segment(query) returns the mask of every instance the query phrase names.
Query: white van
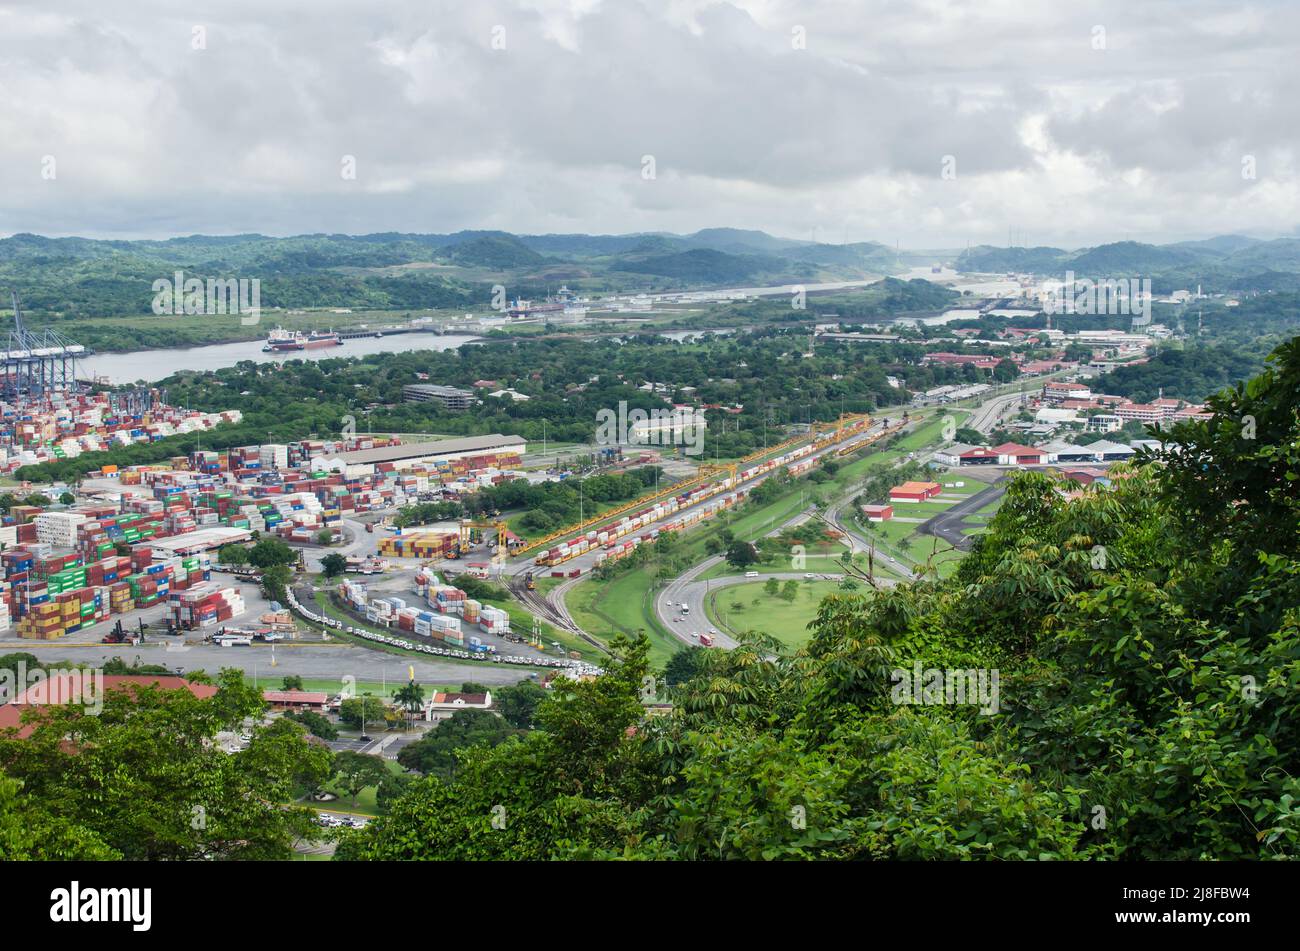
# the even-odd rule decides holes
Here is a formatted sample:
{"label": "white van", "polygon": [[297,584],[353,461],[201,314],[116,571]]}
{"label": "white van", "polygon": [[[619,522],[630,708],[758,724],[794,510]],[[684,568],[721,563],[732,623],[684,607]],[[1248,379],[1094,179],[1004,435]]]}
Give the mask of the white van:
{"label": "white van", "polygon": [[756,571],[746,571],[744,577],[747,578],[757,578],[760,574]]}

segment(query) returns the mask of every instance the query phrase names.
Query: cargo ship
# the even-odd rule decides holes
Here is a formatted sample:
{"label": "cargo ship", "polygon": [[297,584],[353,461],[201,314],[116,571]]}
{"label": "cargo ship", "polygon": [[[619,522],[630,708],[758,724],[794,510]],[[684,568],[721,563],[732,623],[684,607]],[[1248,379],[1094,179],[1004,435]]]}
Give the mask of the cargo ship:
{"label": "cargo ship", "polygon": [[270,331],[262,352],[286,352],[340,345],[344,342],[335,331],[315,331],[305,334],[300,331],[288,331],[278,327]]}

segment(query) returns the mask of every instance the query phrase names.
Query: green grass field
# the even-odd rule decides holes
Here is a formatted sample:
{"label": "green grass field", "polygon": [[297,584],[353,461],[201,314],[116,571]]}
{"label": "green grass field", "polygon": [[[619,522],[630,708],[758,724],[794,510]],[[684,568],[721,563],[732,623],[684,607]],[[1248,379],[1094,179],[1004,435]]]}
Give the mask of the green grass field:
{"label": "green grass field", "polygon": [[[324,803],[304,800],[303,804],[329,809],[336,809],[371,816],[379,815],[376,801],[378,786],[365,787],[360,791],[354,804],[351,796],[343,792],[334,783],[329,783],[322,787],[325,792],[334,793],[338,799]],[[395,775],[403,773],[404,769],[393,760],[384,760],[385,766]]]}
{"label": "green grass field", "polygon": [[650,661],[653,666],[662,666],[682,644],[659,621],[653,610],[652,577],[649,568],[641,567],[629,571],[608,582],[589,577],[568,593],[565,604],[578,626],[600,640],[606,640],[614,634],[621,632],[631,635],[643,631],[650,640]]}
{"label": "green grass field", "polygon": [[[705,602],[706,616],[715,627],[735,632],[757,630],[774,637],[790,647],[801,647],[810,637],[807,626],[817,613],[821,600],[829,594],[844,593],[835,582],[800,582],[798,595],[792,603],[766,593],[763,583],[757,581],[723,588],[710,593]],[[734,604],[743,605],[739,611]]]}
{"label": "green grass field", "polygon": [[[406,684],[407,666],[396,658],[393,665],[393,677],[387,681],[357,681],[353,686],[358,695],[370,694],[377,697],[389,698]],[[344,685],[340,679],[314,679],[302,678],[302,690],[310,692],[322,692],[332,696],[340,693]],[[472,671],[466,670],[466,681],[454,683],[421,684],[427,696],[436,691],[459,691],[462,682],[473,682]],[[273,673],[259,676],[255,685],[264,689],[282,689],[281,676]],[[250,684],[254,683],[253,677],[249,676],[244,679]]]}
{"label": "green grass field", "polygon": [[[904,452],[921,450],[939,442],[944,428],[944,414],[940,414],[931,419],[898,441],[893,447]],[[964,411],[956,410],[950,410],[947,415],[952,415],[959,429],[970,413]]]}

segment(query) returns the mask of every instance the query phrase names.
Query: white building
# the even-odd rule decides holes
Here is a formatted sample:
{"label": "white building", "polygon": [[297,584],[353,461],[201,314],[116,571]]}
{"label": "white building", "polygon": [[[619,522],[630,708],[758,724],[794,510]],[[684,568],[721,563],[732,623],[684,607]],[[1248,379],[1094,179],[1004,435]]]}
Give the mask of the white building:
{"label": "white building", "polygon": [[1092,433],[1098,432],[1103,433],[1115,431],[1123,427],[1124,422],[1119,416],[1112,414],[1095,414],[1087,420],[1086,431]]}

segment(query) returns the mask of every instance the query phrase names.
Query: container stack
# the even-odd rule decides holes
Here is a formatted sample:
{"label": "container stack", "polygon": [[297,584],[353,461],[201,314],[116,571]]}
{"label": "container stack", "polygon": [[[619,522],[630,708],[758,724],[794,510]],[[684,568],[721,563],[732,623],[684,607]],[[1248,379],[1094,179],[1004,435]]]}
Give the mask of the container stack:
{"label": "container stack", "polygon": [[459,543],[458,534],[447,533],[421,532],[407,535],[394,536],[381,539],[378,546],[380,554],[393,557],[418,558],[428,560],[436,560],[448,557]]}
{"label": "container stack", "polygon": [[169,602],[173,619],[178,627],[191,630],[214,625],[229,620],[246,611],[246,605],[238,588],[210,584],[171,594]]}
{"label": "container stack", "polygon": [[480,617],[479,626],[485,633],[502,634],[510,632],[510,617],[507,611],[489,606],[481,606],[480,611]]}

